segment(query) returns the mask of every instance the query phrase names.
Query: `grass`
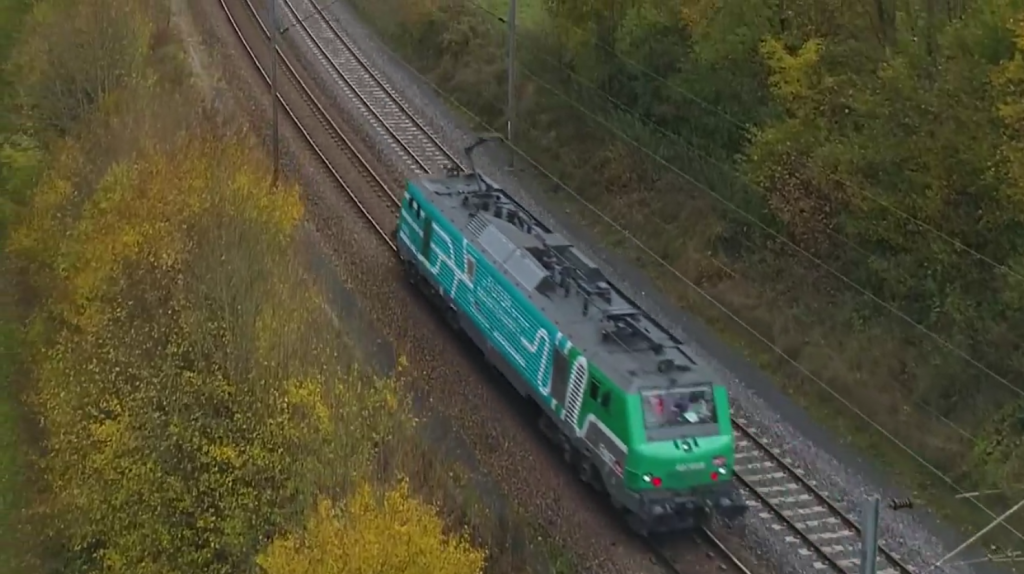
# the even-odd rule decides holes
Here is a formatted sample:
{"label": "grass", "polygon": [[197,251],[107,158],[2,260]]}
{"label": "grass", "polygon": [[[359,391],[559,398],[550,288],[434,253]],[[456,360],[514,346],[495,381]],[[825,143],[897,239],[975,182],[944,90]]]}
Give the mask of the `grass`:
{"label": "grass", "polygon": [[[4,232],[11,216],[9,198],[0,197],[0,572],[13,572],[19,556],[16,552],[17,545],[12,543],[22,500],[21,494],[22,462],[20,423],[20,406],[14,380],[20,356],[20,326],[16,317],[11,286],[3,258]],[[23,0],[0,0],[0,62],[6,61],[18,37],[23,18],[28,13],[30,2]],[[0,67],[0,144],[10,132],[10,82]],[[7,191],[3,166],[0,161],[0,195]]]}

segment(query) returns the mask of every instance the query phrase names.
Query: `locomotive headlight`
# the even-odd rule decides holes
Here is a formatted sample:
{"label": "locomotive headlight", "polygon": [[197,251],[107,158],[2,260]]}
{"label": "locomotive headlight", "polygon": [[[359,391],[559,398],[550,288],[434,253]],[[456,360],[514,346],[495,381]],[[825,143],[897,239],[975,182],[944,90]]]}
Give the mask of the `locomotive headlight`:
{"label": "locomotive headlight", "polygon": [[650,473],[647,473],[642,476],[643,481],[651,484],[655,487],[661,487],[662,480],[660,477],[654,476]]}
{"label": "locomotive headlight", "polygon": [[727,470],[724,466],[718,468],[718,474],[721,476],[726,476],[728,471]]}

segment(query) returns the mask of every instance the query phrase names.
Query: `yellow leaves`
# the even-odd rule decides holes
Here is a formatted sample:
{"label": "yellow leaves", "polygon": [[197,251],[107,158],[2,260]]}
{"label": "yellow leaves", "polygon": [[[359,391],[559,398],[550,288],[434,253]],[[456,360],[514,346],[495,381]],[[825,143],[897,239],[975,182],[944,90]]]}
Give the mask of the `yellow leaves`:
{"label": "yellow leaves", "polygon": [[68,229],[68,206],[75,204],[76,190],[72,180],[82,164],[82,150],[73,142],[57,144],[51,154],[50,166],[32,191],[30,201],[18,225],[12,231],[7,247],[8,251],[18,259],[33,266],[51,268],[55,266],[59,257],[59,242]]}
{"label": "yellow leaves", "polygon": [[811,39],[804,43],[795,54],[791,54],[781,40],[769,36],[762,41],[760,48],[761,54],[770,70],[770,83],[772,92],[797,115],[802,110],[801,101],[813,95],[819,81],[819,61],[824,49],[824,42],[818,38]]}
{"label": "yellow leaves", "polygon": [[[266,169],[251,169],[262,162],[240,139],[226,142],[192,135],[163,150],[152,147],[131,163],[114,164],[100,180],[95,190],[84,193],[58,173],[46,176],[34,195],[25,224],[15,233],[11,249],[36,262],[63,260],[62,272],[70,289],[66,318],[85,329],[95,329],[101,322],[96,303],[125,264],[148,263],[166,270],[179,269],[193,244],[196,226],[208,225],[209,218],[229,216],[247,220],[262,229],[268,241],[286,244],[303,211],[295,187],[272,193],[266,190]],[[63,212],[82,197],[86,200],[79,220],[68,230],[61,224]]]}
{"label": "yellow leaves", "polygon": [[142,73],[153,27],[145,17],[144,1],[138,0],[49,0],[35,3],[27,24],[24,38],[12,55],[11,69],[29,118],[39,128],[49,128],[62,135],[108,94],[129,83]]}
{"label": "yellow leaves", "polygon": [[444,523],[435,508],[418,500],[411,495],[407,481],[403,480],[380,497],[368,484],[362,484],[346,503],[342,512],[338,512],[328,500],[321,499],[309,518],[304,531],[298,536],[281,537],[274,541],[258,559],[258,563],[270,574],[378,574],[384,572],[391,574],[477,574],[483,572],[486,556],[484,551],[474,548],[464,535],[450,536],[445,533]]}
{"label": "yellow leaves", "polygon": [[[320,457],[315,447],[326,444],[329,410],[320,402],[315,377],[292,377],[301,383],[282,382],[280,373],[255,381],[219,377],[216,365],[195,364],[201,371],[184,369],[176,361],[177,349],[160,348],[161,333],[147,332],[146,326],[116,318],[93,343],[71,334],[64,337],[71,343],[53,356],[60,363],[51,365],[38,382],[40,411],[50,436],[48,474],[54,499],[73,543],[104,540],[103,571],[141,573],[175,571],[232,572],[254,552],[256,533],[277,527],[282,509],[291,504],[304,479],[303,472]],[[317,429],[303,412],[311,411],[322,421]],[[190,334],[171,324],[188,348]]]}
{"label": "yellow leaves", "polygon": [[323,392],[324,382],[318,379],[307,379],[305,380],[295,380],[286,384],[287,394],[287,401],[289,409],[297,409],[309,414],[308,421],[314,425],[312,429],[308,429],[318,434],[328,432],[331,417],[324,402]]}
{"label": "yellow leaves", "polygon": [[[60,547],[70,549],[67,561],[104,574],[234,573],[249,570],[267,532],[280,532],[296,524],[319,492],[342,490],[379,467],[383,446],[409,429],[409,404],[397,381],[346,371],[336,356],[337,340],[323,329],[321,299],[294,255],[293,234],[304,213],[296,186],[268,189],[269,163],[249,136],[226,137],[203,124],[190,124],[189,94],[140,87],[151,26],[141,18],[153,5],[142,0],[44,0],[37,4],[32,40],[22,50],[23,63],[40,60],[40,69],[22,68],[34,119],[55,124],[68,139],[57,143],[13,236],[12,253],[32,270],[41,305],[32,325],[33,407],[38,415],[47,456],[41,469]],[[411,498],[404,483],[379,501],[367,489],[357,492],[340,521],[324,506],[313,531],[342,536],[378,553],[365,558],[394,572],[479,572],[484,558],[460,537],[448,538],[434,509]],[[407,546],[408,570],[392,569],[394,539]],[[76,95],[75,110],[61,107],[67,94]],[[60,98],[45,101],[46,88],[55,88]],[[76,41],[85,47],[80,55],[69,47]],[[108,20],[109,30],[90,29]],[[67,33],[49,45],[41,40]]]}
{"label": "yellow leaves", "polygon": [[[233,573],[255,554],[260,533],[279,528],[287,508],[298,506],[315,483],[307,474],[326,459],[340,466],[330,440],[336,426],[348,423],[336,417],[323,390],[331,384],[341,384],[327,365],[298,356],[316,351],[307,303],[315,297],[291,256],[291,233],[302,215],[296,187],[268,190],[266,162],[249,140],[188,131],[172,141],[147,140],[96,173],[76,144],[61,145],[53,166],[39,184],[15,237],[13,253],[38,271],[44,309],[35,325],[49,324],[50,336],[34,336],[36,391],[33,401],[47,437],[46,477],[52,502],[69,547],[89,548],[100,540],[104,549],[97,557],[99,571],[142,574],[184,571]],[[273,320],[250,321],[243,308]],[[281,359],[263,365],[264,353]],[[257,336],[251,331],[257,323],[264,331]],[[249,345],[258,339],[260,352]]]}

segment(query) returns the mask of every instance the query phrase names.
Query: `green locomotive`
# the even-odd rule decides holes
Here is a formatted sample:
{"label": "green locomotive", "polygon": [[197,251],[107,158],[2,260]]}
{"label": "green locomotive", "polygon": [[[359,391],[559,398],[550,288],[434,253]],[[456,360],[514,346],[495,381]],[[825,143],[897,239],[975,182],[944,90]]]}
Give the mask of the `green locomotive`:
{"label": "green locomotive", "polygon": [[550,230],[500,188],[480,174],[451,171],[446,175],[409,180],[396,227],[399,254],[410,276],[446,314],[453,326],[465,332],[520,393],[535,400],[542,410],[541,424],[585,482],[606,493],[635,530],[643,534],[697,527],[714,514],[733,521],[748,510],[733,481],[734,445],[727,391],[684,345],[614,286],[597,266],[567,241]]}

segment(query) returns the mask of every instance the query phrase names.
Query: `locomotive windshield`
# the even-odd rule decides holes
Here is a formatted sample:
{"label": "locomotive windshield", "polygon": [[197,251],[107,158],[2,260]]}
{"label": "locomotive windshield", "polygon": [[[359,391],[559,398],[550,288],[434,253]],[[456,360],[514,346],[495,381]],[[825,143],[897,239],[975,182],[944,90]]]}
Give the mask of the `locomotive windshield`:
{"label": "locomotive windshield", "polygon": [[642,398],[645,424],[648,434],[666,438],[670,435],[703,435],[716,433],[718,421],[712,386],[708,384],[690,386],[683,388],[643,391]]}

